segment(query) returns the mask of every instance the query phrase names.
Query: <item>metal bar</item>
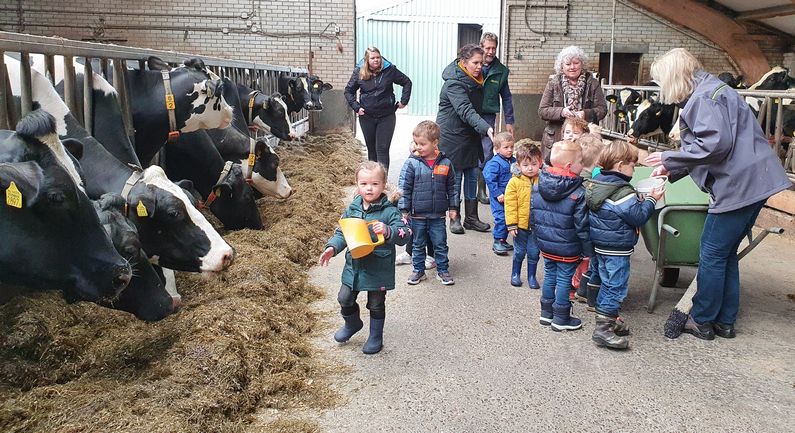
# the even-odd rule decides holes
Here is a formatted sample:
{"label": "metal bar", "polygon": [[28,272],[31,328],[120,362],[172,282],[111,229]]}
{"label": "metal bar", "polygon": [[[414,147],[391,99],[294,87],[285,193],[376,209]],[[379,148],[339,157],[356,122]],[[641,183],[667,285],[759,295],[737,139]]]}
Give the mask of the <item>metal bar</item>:
{"label": "metal bar", "polygon": [[772,101],[770,97],[765,97],[766,107],[766,116],[764,128],[763,127],[766,136],[770,136],[770,128],[772,120]]}
{"label": "metal bar", "polygon": [[667,224],[663,224],[661,228],[670,234],[675,237],[679,237],[680,233],[679,230]]}
{"label": "metal bar", "polygon": [[51,83],[51,84],[55,85],[54,78],[55,80],[55,64],[53,55],[45,55],[45,62],[46,74],[45,74]]}
{"label": "metal bar", "polygon": [[770,234],[775,234],[779,235],[783,234],[784,230],[783,228],[775,227],[771,227],[773,228],[768,228],[755,237],[753,240],[751,240],[747,246],[737,254],[739,260],[749,253],[757,246]]}
{"label": "metal bar", "polygon": [[109,73],[110,68],[109,65],[108,58],[104,57],[100,59],[100,68],[101,70],[100,75],[107,80],[108,80],[110,74]]}
{"label": "metal bar", "polygon": [[91,135],[93,135],[93,71],[92,60],[90,57],[86,57],[84,66],[83,87],[83,116],[84,120],[83,125],[85,130]]}
{"label": "metal bar", "polygon": [[776,103],[778,106],[774,130],[774,146],[776,155],[780,155],[783,151],[782,145],[783,129],[783,114],[784,106],[782,98],[778,98]]}
{"label": "metal bar", "polygon": [[[8,76],[4,60],[0,65],[0,129],[10,130],[10,124],[9,114],[10,110],[8,110],[9,102],[14,99],[8,90]],[[4,59],[4,52],[0,51],[0,58]]]}
{"label": "metal bar", "polygon": [[23,117],[32,111],[32,91],[31,72],[30,57],[28,52],[21,52],[20,63],[20,77],[21,99],[21,117]]}
{"label": "metal bar", "polygon": [[63,56],[64,82],[64,99],[67,106],[75,118],[82,123],[82,112],[79,112],[76,100],[76,80],[72,56]]}
{"label": "metal bar", "polygon": [[134,145],[134,129],[131,112],[130,101],[126,81],[126,69],[125,60],[121,59],[113,59],[112,65],[113,69],[113,78],[114,86],[118,94],[122,113],[122,118],[126,134]]}

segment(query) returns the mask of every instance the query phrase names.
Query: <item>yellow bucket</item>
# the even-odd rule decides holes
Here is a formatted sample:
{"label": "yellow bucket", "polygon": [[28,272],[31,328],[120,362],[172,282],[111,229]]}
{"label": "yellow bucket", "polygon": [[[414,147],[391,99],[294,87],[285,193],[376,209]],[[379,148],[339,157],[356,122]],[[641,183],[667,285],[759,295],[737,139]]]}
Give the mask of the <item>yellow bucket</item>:
{"label": "yellow bucket", "polygon": [[373,241],[370,229],[370,225],[380,222],[376,220],[368,222],[363,219],[355,218],[344,218],[339,220],[339,224],[344,236],[349,251],[353,259],[358,259],[366,256],[372,252],[374,248],[384,243],[384,238],[383,234],[376,234],[377,241]]}

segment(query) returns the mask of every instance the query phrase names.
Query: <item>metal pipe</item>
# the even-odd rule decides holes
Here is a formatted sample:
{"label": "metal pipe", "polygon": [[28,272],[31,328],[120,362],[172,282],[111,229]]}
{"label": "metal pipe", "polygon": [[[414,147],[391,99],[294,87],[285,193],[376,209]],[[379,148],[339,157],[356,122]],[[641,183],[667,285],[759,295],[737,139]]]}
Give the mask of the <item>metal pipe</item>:
{"label": "metal pipe", "polygon": [[679,230],[667,224],[663,224],[661,228],[670,234],[675,237],[679,237],[680,233]]}
{"label": "metal pipe", "polygon": [[85,130],[91,135],[93,135],[93,72],[92,59],[89,57],[85,57],[83,84],[83,116],[84,120],[83,125]]}
{"label": "metal pipe", "polygon": [[45,55],[45,62],[46,74],[45,74],[51,83],[51,84],[55,85],[54,78],[55,80],[55,64],[53,55]]}
{"label": "metal pipe", "polygon": [[[9,95],[11,94],[7,91],[8,83],[7,84],[8,76],[6,68],[4,60],[0,65],[0,129],[9,130],[10,126],[9,112],[7,108],[9,105],[9,101],[14,99]],[[4,52],[0,51],[0,58],[4,59]]]}
{"label": "metal pipe", "polygon": [[[75,10],[63,9],[57,10],[49,9],[39,9],[26,7],[23,12],[27,13],[61,14],[71,14],[83,16],[88,15],[115,16],[141,16],[174,18],[172,17],[227,19],[239,19],[241,15],[218,15],[175,13],[132,12],[117,11]],[[0,11],[11,12],[18,12],[17,7],[0,7]],[[29,24],[25,23],[26,27]]]}
{"label": "metal pipe", "polygon": [[126,83],[126,69],[125,60],[119,59],[113,59],[112,63],[113,69],[113,84],[119,96],[119,103],[121,107],[122,115],[122,119],[125,131],[132,144],[134,145],[134,129],[131,112],[129,95]]}
{"label": "metal pipe", "polygon": [[779,235],[783,234],[784,230],[785,229],[777,227],[768,228],[762,232],[749,242],[749,245],[747,246],[737,254],[739,260],[741,259],[750,252],[763,241],[765,237],[770,234],[775,234]]}
{"label": "metal pipe", "polygon": [[31,72],[30,57],[28,52],[22,52],[20,59],[20,77],[21,99],[21,117],[23,117],[32,111],[32,91]]}
{"label": "metal pipe", "polygon": [[611,85],[613,84],[613,76],[614,54],[615,28],[616,18],[616,0],[613,0],[612,16],[611,21],[612,21],[611,32],[610,54],[609,69],[609,73],[608,84]]}
{"label": "metal pipe", "polygon": [[82,112],[79,111],[76,101],[76,81],[73,63],[73,57],[66,54],[63,58],[64,80],[64,100],[69,110],[78,121],[82,123]]}

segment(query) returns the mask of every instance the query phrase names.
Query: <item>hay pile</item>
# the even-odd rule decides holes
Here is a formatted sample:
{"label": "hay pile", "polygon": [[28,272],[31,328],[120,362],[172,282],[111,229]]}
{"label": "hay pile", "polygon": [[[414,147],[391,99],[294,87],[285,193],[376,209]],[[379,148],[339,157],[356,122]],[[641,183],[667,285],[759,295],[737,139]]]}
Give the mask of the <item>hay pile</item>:
{"label": "hay pile", "polygon": [[[223,237],[238,251],[234,266],[218,278],[209,280],[190,274],[178,274],[178,286],[185,304],[180,312],[155,324],[142,323],[130,315],[85,303],[66,305],[57,292],[15,297],[0,307],[0,432],[244,432],[252,412],[258,408],[328,407],[336,399],[323,380],[330,369],[314,359],[307,337],[319,321],[308,305],[322,293],[308,283],[305,271],[313,265],[343,208],[341,187],[353,183],[353,170],[361,159],[360,146],[350,135],[310,137],[306,144],[282,146],[279,151],[284,172],[296,192],[288,201],[262,199],[259,204],[267,230],[230,232]],[[315,430],[308,424],[304,431]]]}

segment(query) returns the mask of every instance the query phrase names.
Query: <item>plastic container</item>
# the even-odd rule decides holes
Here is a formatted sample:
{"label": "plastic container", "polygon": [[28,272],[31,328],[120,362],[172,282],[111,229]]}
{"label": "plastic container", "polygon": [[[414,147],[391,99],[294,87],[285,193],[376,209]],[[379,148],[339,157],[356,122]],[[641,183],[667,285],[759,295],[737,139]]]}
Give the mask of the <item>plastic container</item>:
{"label": "plastic container", "polygon": [[[667,181],[667,176],[656,176],[643,179],[638,181],[635,187],[639,194],[645,198],[647,196],[652,192],[661,188],[665,191],[665,185]],[[657,202],[654,209],[662,209],[665,205],[665,197],[664,195]]]}

